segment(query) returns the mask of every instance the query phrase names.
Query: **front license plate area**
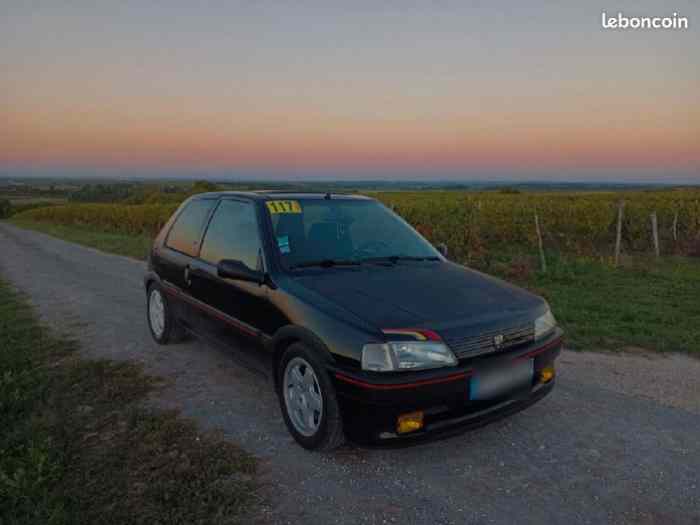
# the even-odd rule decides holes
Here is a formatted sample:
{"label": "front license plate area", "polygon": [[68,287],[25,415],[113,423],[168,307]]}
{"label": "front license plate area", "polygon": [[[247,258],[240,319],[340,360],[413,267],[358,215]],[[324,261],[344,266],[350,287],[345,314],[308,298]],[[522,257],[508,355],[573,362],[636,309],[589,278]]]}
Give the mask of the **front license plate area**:
{"label": "front license plate area", "polygon": [[495,367],[478,371],[471,377],[469,397],[472,400],[488,400],[505,396],[512,392],[522,391],[531,388],[534,371],[534,359],[528,359]]}

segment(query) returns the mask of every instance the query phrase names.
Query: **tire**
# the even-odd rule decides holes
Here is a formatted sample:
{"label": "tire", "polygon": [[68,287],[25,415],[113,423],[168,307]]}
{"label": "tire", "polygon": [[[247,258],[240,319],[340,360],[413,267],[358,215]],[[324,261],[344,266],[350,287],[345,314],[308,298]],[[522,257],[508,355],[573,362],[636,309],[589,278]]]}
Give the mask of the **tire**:
{"label": "tire", "polygon": [[[150,332],[153,338],[157,343],[162,345],[182,341],[185,337],[185,333],[183,328],[179,324],[172,314],[170,303],[167,296],[156,282],[149,286],[147,293],[146,306],[146,315]],[[151,310],[152,306],[157,309],[155,305],[159,300],[162,307],[162,323],[156,318],[152,314]]]}
{"label": "tire", "polygon": [[[337,400],[335,389],[328,373],[315,352],[300,343],[294,343],[285,350],[278,364],[276,372],[278,380],[278,397],[285,422],[290,433],[301,446],[309,450],[330,451],[340,446],[345,440],[340,410]],[[300,389],[293,378],[294,370],[303,372],[304,386]],[[313,422],[305,425],[299,421],[308,421],[303,415],[308,415],[313,411]],[[310,369],[312,376],[307,375]],[[321,402],[319,408],[318,403],[319,397]],[[304,399],[308,400],[304,406]]]}

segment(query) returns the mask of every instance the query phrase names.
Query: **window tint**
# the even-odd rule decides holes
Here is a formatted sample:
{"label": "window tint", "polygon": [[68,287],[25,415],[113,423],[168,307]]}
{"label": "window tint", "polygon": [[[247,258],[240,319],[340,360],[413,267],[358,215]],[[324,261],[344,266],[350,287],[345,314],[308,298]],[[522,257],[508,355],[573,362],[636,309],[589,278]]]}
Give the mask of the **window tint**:
{"label": "window tint", "polygon": [[213,264],[217,264],[224,259],[233,259],[241,261],[252,269],[256,269],[258,265],[258,255],[261,245],[255,211],[253,204],[230,200],[222,200],[215,212],[208,228],[201,248],[200,257],[204,260]]}
{"label": "window tint", "polygon": [[435,258],[439,256],[437,251],[402,219],[384,206],[372,200],[328,199],[300,199],[292,202],[296,209],[268,206],[278,251],[285,264],[289,266],[327,259],[350,259],[359,261],[372,258],[398,256],[422,258]]}
{"label": "window tint", "polygon": [[166,242],[166,246],[191,256],[196,256],[198,243],[209,212],[216,201],[211,199],[207,200],[196,200],[189,203],[185,209],[179,215],[170,231]]}

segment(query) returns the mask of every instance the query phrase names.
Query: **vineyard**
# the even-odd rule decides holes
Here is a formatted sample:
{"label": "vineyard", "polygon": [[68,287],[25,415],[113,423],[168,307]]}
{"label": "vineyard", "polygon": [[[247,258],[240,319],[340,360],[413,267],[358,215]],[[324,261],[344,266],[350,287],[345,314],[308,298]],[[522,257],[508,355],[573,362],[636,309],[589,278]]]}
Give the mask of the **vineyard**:
{"label": "vineyard", "polygon": [[[478,261],[494,252],[529,252],[536,249],[538,241],[534,216],[538,215],[544,250],[564,254],[594,256],[603,258],[612,256],[616,240],[619,202],[624,200],[624,210],[621,223],[621,246],[623,253],[653,252],[653,246],[650,216],[654,211],[658,219],[658,233],[661,252],[688,254],[697,251],[700,234],[700,190],[680,190],[613,193],[518,193],[439,191],[373,193],[376,197],[400,214],[432,242],[446,244],[452,259],[470,262]],[[34,209],[18,214],[18,219],[89,227],[107,232],[153,236],[176,209],[177,204],[162,204],[71,204]]]}
{"label": "vineyard", "polygon": [[[700,255],[700,189],[654,191],[591,192],[423,191],[367,192],[395,210],[432,242],[447,244],[450,259],[529,288],[548,300],[567,335],[568,347],[617,349],[631,347],[700,353],[697,317],[700,270],[696,259],[684,257],[656,257],[651,216],[655,213],[660,255]],[[105,251],[140,258],[146,257],[155,235],[190,191],[178,191],[162,195],[157,192],[109,203],[70,202],[23,211],[10,217],[15,224]],[[619,217],[620,251],[624,258],[614,265]],[[534,225],[537,214],[540,236]]]}
{"label": "vineyard", "polygon": [[657,214],[660,243],[663,253],[688,253],[695,250],[700,233],[700,190],[679,190],[674,191],[609,193],[524,193],[520,194],[448,192],[378,194],[379,198],[400,214],[433,242],[446,244],[455,259],[467,261],[478,260],[490,252],[507,250],[528,251],[536,249],[538,243],[534,214],[538,215],[545,250],[566,254],[605,257],[613,254],[615,244],[619,202],[625,201],[621,225],[621,246],[624,253],[653,252],[652,231],[650,217],[653,211]]}
{"label": "vineyard", "polygon": [[14,219],[48,222],[55,224],[90,227],[101,231],[113,233],[123,233],[131,235],[147,235],[154,236],[177,208],[179,204],[140,204],[136,205],[120,204],[66,204],[68,205],[52,206],[34,209],[14,215]]}

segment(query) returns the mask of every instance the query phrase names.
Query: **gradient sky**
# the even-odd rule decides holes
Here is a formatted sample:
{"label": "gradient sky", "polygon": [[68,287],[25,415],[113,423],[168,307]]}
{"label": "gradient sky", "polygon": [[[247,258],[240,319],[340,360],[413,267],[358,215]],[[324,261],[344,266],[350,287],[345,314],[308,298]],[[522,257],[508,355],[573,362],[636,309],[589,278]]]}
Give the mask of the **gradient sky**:
{"label": "gradient sky", "polygon": [[[247,177],[301,177],[467,179],[649,180],[700,182],[700,2],[687,1],[548,2],[445,1],[307,2],[230,1],[46,2],[0,0],[0,173],[173,174],[208,172]],[[658,17],[676,12],[690,19],[689,30],[610,31],[601,29],[601,12]]]}

